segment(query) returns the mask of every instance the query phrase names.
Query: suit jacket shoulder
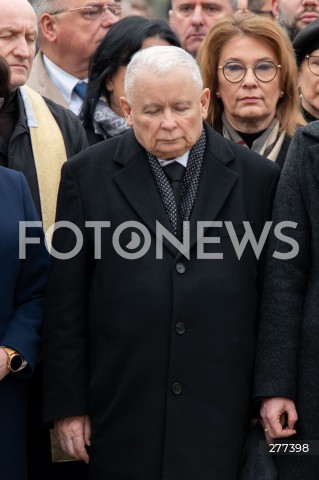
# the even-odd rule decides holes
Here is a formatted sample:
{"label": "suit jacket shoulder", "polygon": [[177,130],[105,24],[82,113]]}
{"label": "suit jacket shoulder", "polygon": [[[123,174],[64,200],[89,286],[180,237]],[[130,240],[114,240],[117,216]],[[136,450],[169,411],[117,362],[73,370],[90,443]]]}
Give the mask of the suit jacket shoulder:
{"label": "suit jacket shoulder", "polygon": [[62,106],[67,108],[68,106],[56,85],[52,81],[45,67],[43,60],[43,54],[40,50],[37,54],[33,62],[31,72],[28,80],[27,85],[39,93],[43,96],[48,98]]}

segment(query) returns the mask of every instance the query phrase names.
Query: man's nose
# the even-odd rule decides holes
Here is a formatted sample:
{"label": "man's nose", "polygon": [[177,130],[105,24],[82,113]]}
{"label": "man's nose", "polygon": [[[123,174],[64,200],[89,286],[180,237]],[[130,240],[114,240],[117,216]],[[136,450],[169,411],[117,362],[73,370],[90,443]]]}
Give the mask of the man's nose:
{"label": "man's nose", "polygon": [[318,6],[319,2],[319,0],[303,0],[302,3],[303,6]]}
{"label": "man's nose", "polygon": [[104,12],[103,16],[101,18],[101,26],[104,27],[109,27],[114,24],[120,19],[117,17],[107,9]]}
{"label": "man's nose", "polygon": [[171,111],[169,110],[165,110],[164,113],[162,121],[162,128],[170,129],[175,128],[176,124],[175,118]]}
{"label": "man's nose", "polygon": [[29,47],[25,38],[20,37],[15,40],[15,45],[13,51],[14,55],[21,58],[28,58],[30,55],[30,51]]}
{"label": "man's nose", "polygon": [[192,14],[191,19],[193,25],[200,25],[204,24],[204,14],[203,9],[201,5],[196,5]]}

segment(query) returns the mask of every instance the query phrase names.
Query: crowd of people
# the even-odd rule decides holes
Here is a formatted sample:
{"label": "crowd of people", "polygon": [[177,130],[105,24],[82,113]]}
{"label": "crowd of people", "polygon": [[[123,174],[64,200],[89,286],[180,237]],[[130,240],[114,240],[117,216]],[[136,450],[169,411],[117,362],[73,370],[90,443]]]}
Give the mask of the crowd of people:
{"label": "crowd of people", "polygon": [[[0,468],[2,477],[14,480],[164,480],[317,480],[319,473],[319,388],[316,381],[319,366],[317,289],[319,170],[319,0],[173,0],[167,3],[167,21],[157,19],[153,7],[145,0],[0,0],[0,228],[0,407]],[[292,446],[286,455],[270,455],[277,452],[287,444]]]}

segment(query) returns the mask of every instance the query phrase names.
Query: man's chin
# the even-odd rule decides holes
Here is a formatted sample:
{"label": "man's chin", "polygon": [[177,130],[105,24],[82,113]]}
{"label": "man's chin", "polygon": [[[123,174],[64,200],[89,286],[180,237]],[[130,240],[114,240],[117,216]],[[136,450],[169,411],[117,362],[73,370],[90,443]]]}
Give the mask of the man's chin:
{"label": "man's chin", "polygon": [[197,52],[204,38],[205,37],[193,37],[189,38],[184,47],[187,52],[194,56],[198,55],[197,54]]}
{"label": "man's chin", "polygon": [[26,77],[20,78],[12,78],[11,76],[10,90],[12,91],[17,89],[17,88],[22,86],[26,84],[27,80],[27,78]]}
{"label": "man's chin", "polygon": [[180,157],[184,155],[189,149],[188,148],[186,149],[181,149],[168,152],[166,150],[165,152],[161,151],[157,151],[154,155],[162,160],[172,160],[178,157]]}

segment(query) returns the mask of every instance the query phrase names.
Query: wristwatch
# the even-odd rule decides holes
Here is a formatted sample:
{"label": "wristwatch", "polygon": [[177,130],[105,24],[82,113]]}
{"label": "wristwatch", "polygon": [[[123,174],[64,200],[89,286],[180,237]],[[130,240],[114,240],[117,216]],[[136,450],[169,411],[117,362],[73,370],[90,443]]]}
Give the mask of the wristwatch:
{"label": "wristwatch", "polygon": [[16,351],[8,347],[2,346],[1,348],[7,353],[8,357],[7,366],[10,371],[10,372],[14,373],[18,372],[21,368],[23,364],[24,360],[22,356]]}

